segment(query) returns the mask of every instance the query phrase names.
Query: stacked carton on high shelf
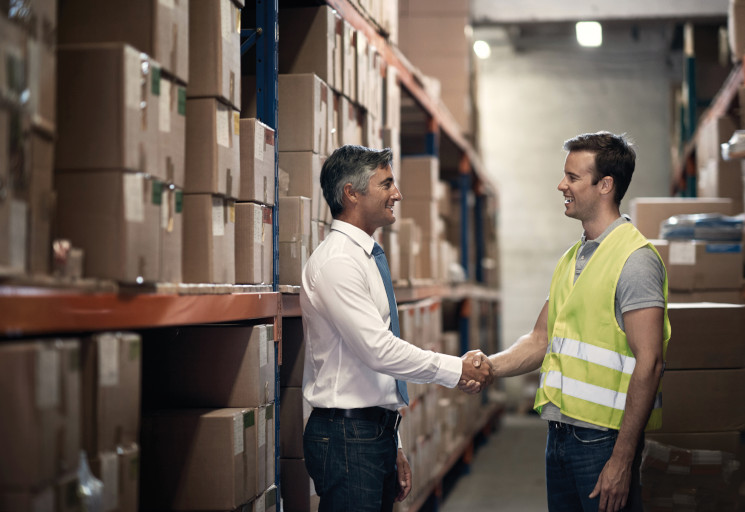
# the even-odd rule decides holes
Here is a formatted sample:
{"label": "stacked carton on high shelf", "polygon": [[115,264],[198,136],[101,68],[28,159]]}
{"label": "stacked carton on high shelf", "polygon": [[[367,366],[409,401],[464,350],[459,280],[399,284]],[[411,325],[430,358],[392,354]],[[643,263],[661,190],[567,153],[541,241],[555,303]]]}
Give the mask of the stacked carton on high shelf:
{"label": "stacked carton on high shelf", "polygon": [[25,9],[8,10],[8,6],[0,4],[0,32],[3,44],[0,48],[0,58],[4,63],[0,72],[0,181],[4,190],[0,201],[0,276],[49,274],[51,265],[51,228],[55,198],[52,184],[53,154],[57,131],[56,104],[56,0],[37,0],[26,2]]}

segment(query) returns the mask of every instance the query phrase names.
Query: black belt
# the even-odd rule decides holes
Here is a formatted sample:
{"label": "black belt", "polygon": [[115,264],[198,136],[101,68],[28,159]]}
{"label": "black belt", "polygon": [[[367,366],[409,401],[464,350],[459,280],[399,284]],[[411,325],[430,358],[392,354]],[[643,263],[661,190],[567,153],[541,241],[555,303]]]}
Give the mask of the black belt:
{"label": "black belt", "polygon": [[399,426],[401,419],[401,415],[396,411],[377,406],[373,407],[349,409],[329,408],[314,408],[312,414],[322,417],[332,419],[338,417],[370,421],[377,423],[384,427],[395,431]]}

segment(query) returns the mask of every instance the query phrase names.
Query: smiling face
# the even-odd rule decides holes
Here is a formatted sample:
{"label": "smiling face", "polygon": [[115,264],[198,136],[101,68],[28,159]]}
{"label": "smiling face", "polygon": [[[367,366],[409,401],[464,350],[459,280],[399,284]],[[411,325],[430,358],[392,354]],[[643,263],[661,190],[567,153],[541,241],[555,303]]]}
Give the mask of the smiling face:
{"label": "smiling face", "polygon": [[359,195],[358,206],[363,230],[372,235],[377,228],[393,224],[396,220],[393,208],[396,202],[402,200],[402,196],[395,183],[395,179],[390,164],[385,167],[380,167],[370,179],[366,195]]}
{"label": "smiling face", "polygon": [[565,215],[583,221],[590,221],[597,213],[601,194],[600,190],[603,180],[593,183],[595,179],[595,154],[587,151],[572,151],[567,155],[564,168],[564,176],[557,188],[564,195]]}

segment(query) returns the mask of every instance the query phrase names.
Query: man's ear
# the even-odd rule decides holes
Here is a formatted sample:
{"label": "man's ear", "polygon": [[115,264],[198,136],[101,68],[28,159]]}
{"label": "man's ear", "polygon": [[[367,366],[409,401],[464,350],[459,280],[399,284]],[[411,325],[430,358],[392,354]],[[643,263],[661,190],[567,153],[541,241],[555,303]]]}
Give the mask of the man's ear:
{"label": "man's ear", "polygon": [[355,191],[351,183],[346,183],[343,188],[343,197],[352,204],[356,204],[358,195],[357,191]]}
{"label": "man's ear", "polygon": [[604,193],[610,193],[613,191],[614,185],[614,180],[612,176],[606,176],[601,179],[601,192]]}

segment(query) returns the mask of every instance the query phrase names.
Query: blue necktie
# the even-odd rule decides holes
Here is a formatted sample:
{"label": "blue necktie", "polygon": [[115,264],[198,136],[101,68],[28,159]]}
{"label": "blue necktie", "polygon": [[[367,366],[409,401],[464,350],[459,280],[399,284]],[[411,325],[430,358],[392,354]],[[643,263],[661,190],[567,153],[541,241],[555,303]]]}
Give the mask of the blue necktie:
{"label": "blue necktie", "polygon": [[[392,284],[391,276],[386,257],[382,248],[378,243],[375,243],[372,253],[382,278],[387,295],[390,312],[390,329],[396,337],[400,337],[400,327],[396,301]],[[404,402],[408,405],[409,401],[406,382],[402,380],[396,379],[397,388]]]}

